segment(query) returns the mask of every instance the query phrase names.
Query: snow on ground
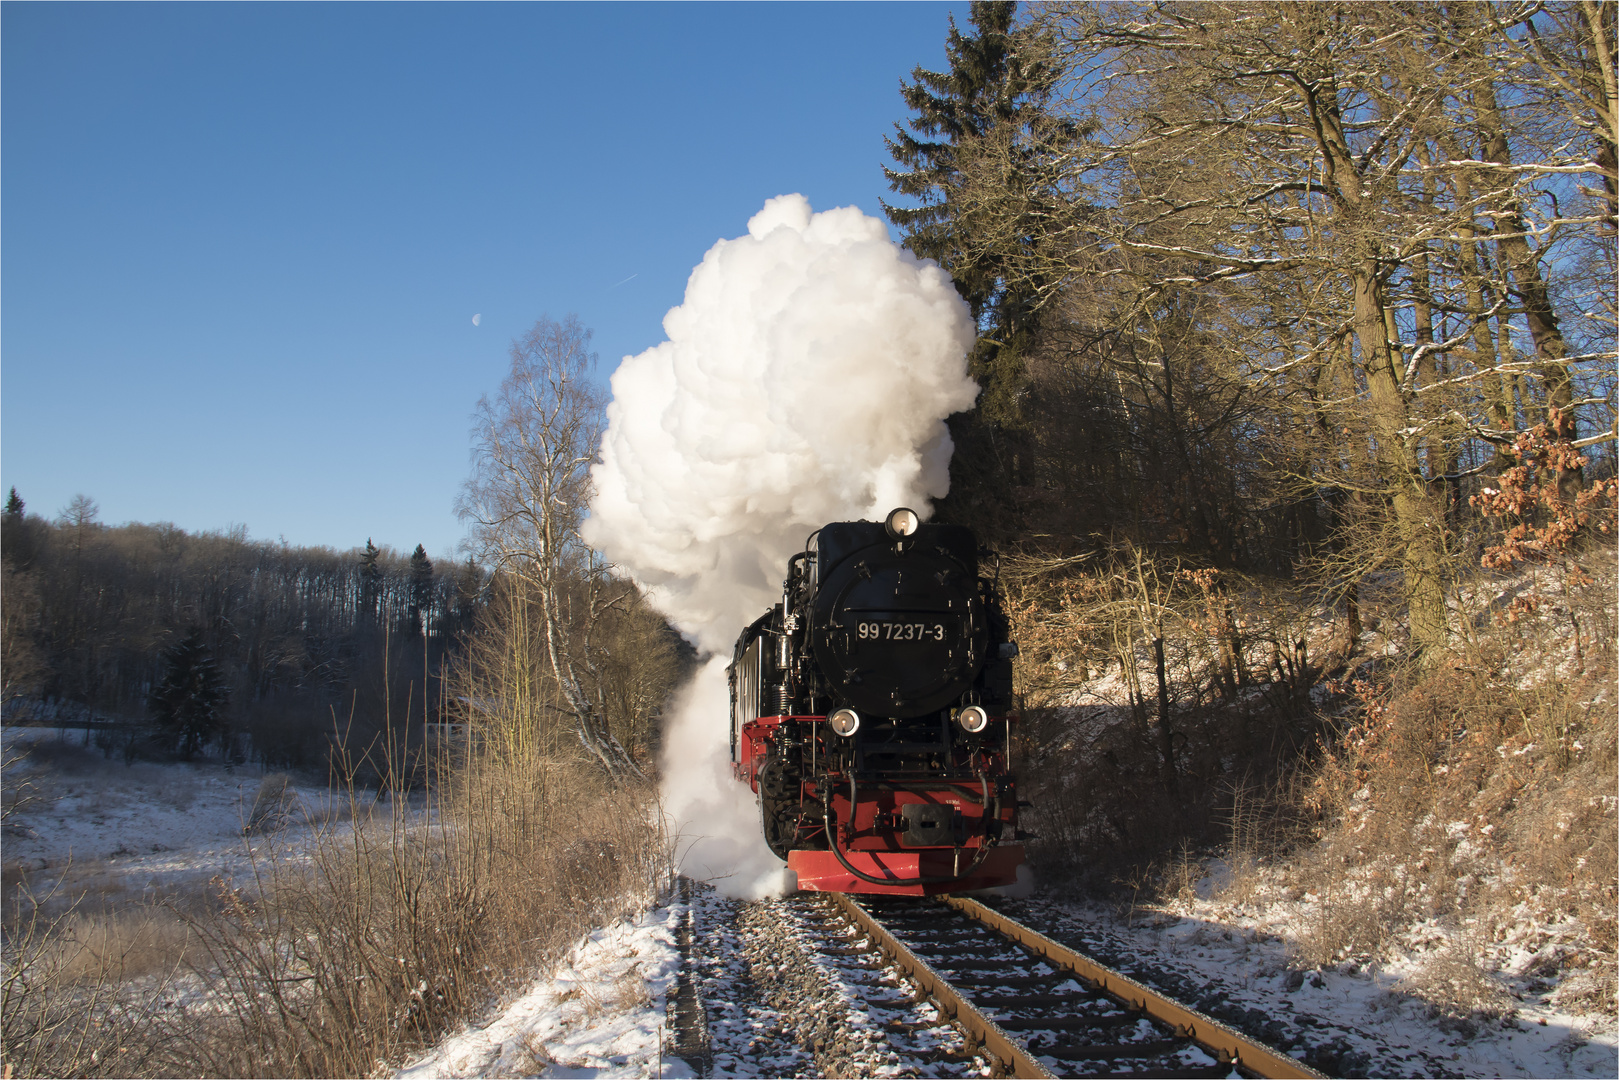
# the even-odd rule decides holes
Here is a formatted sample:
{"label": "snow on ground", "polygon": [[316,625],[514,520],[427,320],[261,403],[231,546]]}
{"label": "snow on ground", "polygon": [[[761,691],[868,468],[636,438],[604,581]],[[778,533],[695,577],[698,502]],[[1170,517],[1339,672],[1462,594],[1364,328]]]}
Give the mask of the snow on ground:
{"label": "snow on ground", "polygon": [[[1372,969],[1298,970],[1288,949],[1288,924],[1304,915],[1282,904],[1256,915],[1206,901],[1190,912],[1137,911],[1128,920],[1100,908],[1035,898],[1003,903],[1009,913],[1127,974],[1338,1076],[1599,1077],[1619,1075],[1619,1045],[1612,1019],[1575,1014],[1530,995],[1499,1020],[1435,1016],[1409,990],[1409,980],[1421,977],[1422,958]],[[687,1062],[665,1055],[665,1005],[679,974],[675,934],[688,906],[677,902],[594,934],[580,944],[555,976],[541,977],[484,1024],[463,1030],[396,1076],[404,1080],[444,1077],[682,1077],[694,1075]],[[757,935],[760,917],[788,936],[796,932],[785,901],[768,901],[748,920],[738,920],[748,906],[699,894],[694,954],[714,1041],[714,1076],[821,1075],[809,1048],[790,1047],[797,1021],[756,1000],[755,979],[787,954],[779,942],[764,955],[737,940]],[[866,991],[848,982],[841,961],[815,960],[833,974],[848,1012],[839,1023],[851,1029],[885,1029],[893,1003],[861,1000]],[[880,1055],[854,1060],[862,1075],[945,1075],[959,1072],[959,1066],[924,1067]]]}
{"label": "snow on ground", "polygon": [[[64,895],[117,903],[156,899],[204,886],[215,874],[226,878],[250,876],[253,855],[266,849],[263,834],[245,835],[264,772],[251,766],[228,769],[216,760],[163,764],[109,760],[77,731],[31,727],[6,727],[0,731],[8,762],[17,753],[32,748],[28,756],[5,771],[3,781],[7,802],[22,795],[26,801],[6,819],[3,854],[8,872],[23,872],[35,897],[44,897],[60,883]],[[333,800],[325,787],[292,786],[286,823],[291,835],[347,815],[346,802]]]}
{"label": "snow on ground", "polygon": [[664,1056],[665,1001],[679,973],[679,954],[674,942],[684,906],[674,903],[590,934],[573,952],[554,975],[539,978],[483,1026],[472,1026],[443,1040],[432,1052],[395,1074],[402,1080],[475,1077],[690,1077],[696,1075],[683,1060]]}
{"label": "snow on ground", "polygon": [[[1235,906],[1210,893],[1176,908],[1134,912],[1127,920],[1101,909],[1034,899],[1007,903],[1008,912],[1165,992],[1290,1051],[1306,1053],[1338,1075],[1437,1076],[1619,1076],[1619,1033],[1613,1016],[1578,1013],[1537,973],[1536,938],[1487,944],[1507,1009],[1499,1019],[1435,1016],[1411,991],[1443,957],[1447,930],[1433,927],[1432,944],[1372,968],[1299,969],[1288,941],[1315,916],[1307,898]],[[7,820],[3,853],[8,870],[25,869],[37,894],[65,874],[69,887],[131,901],[205,885],[214,874],[240,875],[249,868],[249,851],[264,841],[243,834],[262,778],[260,772],[205,762],[182,766],[106,762],[92,747],[78,756],[44,746],[34,763],[6,770],[3,783],[8,801],[31,779],[41,799]],[[688,907],[678,902],[589,935],[554,974],[541,976],[484,1024],[457,1033],[399,1075],[410,1078],[487,1076],[608,1077],[694,1075],[685,1061],[664,1055],[665,1003],[679,969],[676,930]],[[713,1033],[716,1073],[739,1076],[815,1073],[812,1055],[792,1047],[791,1022],[760,1000],[740,996],[755,960],[742,958],[753,931],[737,928],[738,905],[699,896],[693,954]],[[6,728],[4,743],[59,740],[56,729]],[[325,806],[326,790],[300,787],[296,793],[307,806]]]}
{"label": "snow on ground", "polygon": [[797,1036],[795,1026],[814,1027],[809,1008],[804,1008],[795,1016],[785,1015],[769,998],[766,980],[754,976],[754,958],[775,951],[757,926],[745,927],[740,916],[745,904],[706,886],[693,886],[689,908],[692,927],[691,972],[694,993],[704,1005],[710,1056],[708,1074],[715,1078],[811,1075],[816,1071],[813,1044],[805,1046]]}
{"label": "snow on ground", "polygon": [[[1619,1075],[1614,1025],[1530,999],[1500,1021],[1436,1017],[1406,989],[1406,980],[1419,976],[1419,962],[1376,969],[1301,971],[1291,966],[1286,933],[1292,913],[1278,906],[1260,917],[1206,903],[1197,913],[1137,912],[1126,921],[1103,909],[1036,899],[1004,903],[1008,912],[1126,973],[1338,1076],[1599,1077]],[[682,1077],[694,1075],[686,1062],[666,1055],[665,1004],[679,974],[675,934],[688,906],[677,902],[593,934],[580,944],[555,976],[540,977],[488,1021],[460,1032],[396,1075],[403,1080],[445,1077]],[[737,920],[746,905],[698,895],[695,957],[714,1040],[714,1076],[821,1075],[809,1051],[788,1046],[799,1023],[756,1000],[755,977],[785,955],[778,942],[768,959],[734,940],[759,933]],[[815,961],[835,974],[848,1014],[839,1022],[851,1028],[883,1030],[890,1019],[885,1002],[864,1000],[837,960]],[[880,1055],[854,1060],[862,1075],[943,1075],[960,1073],[959,1066],[921,1067]],[[793,919],[781,900],[753,914],[791,936]]]}
{"label": "snow on ground", "polygon": [[[833,956],[817,950],[821,936],[808,923],[821,916],[791,899],[734,900],[705,885],[692,885],[690,901],[679,900],[587,937],[553,976],[541,977],[490,1017],[445,1039],[430,1053],[397,1073],[398,1080],[475,1077],[689,1077],[700,1063],[714,1077],[860,1076],[883,1077],[977,1075],[960,1032],[938,1028],[939,1012],[929,1001],[918,1002],[896,972],[868,956]],[[691,919],[690,977],[704,1004],[707,1061],[683,1060],[660,1048],[675,1045],[681,1033],[671,1030],[669,1003],[679,977],[678,932]],[[942,1052],[966,1059],[925,1064]]]}
{"label": "snow on ground", "polygon": [[1424,978],[1424,967],[1443,955],[1439,950],[1368,968],[1349,963],[1328,970],[1299,970],[1288,947],[1292,929],[1311,916],[1301,902],[1243,908],[1204,899],[1177,910],[1138,910],[1123,918],[1096,906],[1063,904],[1037,899],[1007,904],[1008,913],[1142,982],[1285,1050],[1296,1053],[1336,1076],[1566,1077],[1619,1075],[1619,1032],[1612,1017],[1572,1013],[1533,993],[1523,995],[1498,1019],[1436,1016],[1410,989]]}

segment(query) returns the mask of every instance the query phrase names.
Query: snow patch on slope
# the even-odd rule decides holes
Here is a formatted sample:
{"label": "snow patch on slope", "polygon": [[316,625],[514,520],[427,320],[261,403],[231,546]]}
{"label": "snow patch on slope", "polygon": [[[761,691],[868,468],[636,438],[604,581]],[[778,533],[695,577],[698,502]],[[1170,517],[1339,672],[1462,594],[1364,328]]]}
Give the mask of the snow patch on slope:
{"label": "snow patch on slope", "polygon": [[665,1003],[680,970],[676,934],[683,907],[677,904],[651,910],[637,918],[594,932],[580,943],[554,975],[538,979],[483,1027],[471,1027],[443,1040],[433,1051],[395,1074],[401,1080],[479,1077],[690,1077],[696,1075],[682,1059],[664,1057]]}

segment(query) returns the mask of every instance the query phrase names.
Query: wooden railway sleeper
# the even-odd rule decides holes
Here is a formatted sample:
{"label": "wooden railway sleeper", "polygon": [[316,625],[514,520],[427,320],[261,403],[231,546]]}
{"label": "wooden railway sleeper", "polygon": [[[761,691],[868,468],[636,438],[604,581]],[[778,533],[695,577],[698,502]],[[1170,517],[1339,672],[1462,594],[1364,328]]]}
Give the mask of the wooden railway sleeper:
{"label": "wooden railway sleeper", "polygon": [[1011,918],[976,901],[963,897],[943,896],[944,903],[1051,962],[1071,970],[1108,995],[1168,1026],[1183,1028],[1188,1036],[1223,1063],[1231,1063],[1257,1076],[1283,1080],[1301,1080],[1325,1076],[1301,1062],[1208,1017],[1160,995],[1077,952],[1050,940]]}
{"label": "wooden railway sleeper", "polygon": [[1010,1018],[997,1021],[1000,1026],[1007,1031],[1028,1032],[1073,1030],[1102,1030],[1136,1024],[1140,1018],[1124,1014],[1109,1016],[1075,1016],[1051,1018]]}
{"label": "wooden railway sleeper", "polygon": [[[970,899],[946,896],[943,902],[1059,969],[1070,971],[1086,986],[1122,1004],[1131,1012],[1145,1015],[1180,1038],[1196,1043],[1218,1063],[1212,1066],[1164,1071],[1161,1064],[1145,1075],[1218,1075],[1220,1070],[1234,1068],[1262,1077],[1299,1078],[1323,1076],[1306,1066],[1199,1013],[1194,1012]],[[1051,1017],[1049,1021],[1009,1019],[1004,1027],[993,1021],[847,895],[833,894],[834,903],[938,1006],[940,1013],[962,1028],[970,1044],[990,1059],[992,1074],[1042,1078],[1054,1075],[1035,1057],[1035,1053],[1075,1060],[1137,1060],[1161,1055],[1176,1044],[1164,1040],[1083,1047],[1068,1043],[1055,1055],[1021,1045],[1008,1035],[1008,1030],[1036,1031],[1043,1022],[1048,1030],[1090,1025],[1089,1019]]]}
{"label": "wooden railway sleeper", "polygon": [[834,901],[855,925],[890,952],[896,965],[934,1000],[941,1013],[961,1026],[969,1037],[977,1040],[990,1060],[993,1074],[1021,1077],[1054,1077],[1051,1072],[959,993],[923,960],[907,949],[868,913],[846,894],[832,894]]}

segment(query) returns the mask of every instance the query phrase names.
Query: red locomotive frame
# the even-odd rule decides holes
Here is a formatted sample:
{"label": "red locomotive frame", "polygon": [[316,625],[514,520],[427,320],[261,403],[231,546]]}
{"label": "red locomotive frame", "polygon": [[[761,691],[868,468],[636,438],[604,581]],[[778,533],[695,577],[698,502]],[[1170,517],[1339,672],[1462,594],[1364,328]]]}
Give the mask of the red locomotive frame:
{"label": "red locomotive frame", "polygon": [[[862,790],[853,777],[829,774],[801,783],[801,802],[811,816],[824,803],[831,813],[822,819],[837,822],[829,839],[820,827],[826,849],[796,848],[788,852],[787,863],[800,890],[895,895],[923,895],[980,890],[1014,883],[1025,854],[1021,843],[999,844],[990,836],[1016,835],[1017,802],[1013,783],[1005,776],[1004,751],[988,755],[987,768],[971,778],[932,777],[876,791]],[[778,728],[783,724],[824,725],[824,715],[759,717],[742,726],[734,775],[758,795],[759,774]],[[906,806],[950,816],[950,831],[961,840],[948,846],[909,846],[904,843]],[[991,717],[993,724],[1010,724],[1010,717]]]}

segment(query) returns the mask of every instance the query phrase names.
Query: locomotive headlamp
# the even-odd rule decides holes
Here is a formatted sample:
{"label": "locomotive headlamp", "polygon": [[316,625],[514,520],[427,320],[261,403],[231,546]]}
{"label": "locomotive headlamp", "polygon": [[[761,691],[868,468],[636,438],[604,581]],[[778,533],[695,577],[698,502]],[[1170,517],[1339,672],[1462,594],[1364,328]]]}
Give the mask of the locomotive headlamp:
{"label": "locomotive headlamp", "polygon": [[895,539],[899,539],[913,535],[918,529],[920,520],[918,516],[912,509],[902,507],[891,511],[886,520],[885,527],[890,537]]}
{"label": "locomotive headlamp", "polygon": [[829,723],[832,728],[839,736],[846,737],[852,736],[858,729],[860,725],[860,717],[856,711],[848,708],[840,708],[829,717]]}
{"label": "locomotive headlamp", "polygon": [[989,718],[987,712],[979,705],[967,705],[957,715],[957,721],[966,732],[975,734],[984,730],[987,725]]}

